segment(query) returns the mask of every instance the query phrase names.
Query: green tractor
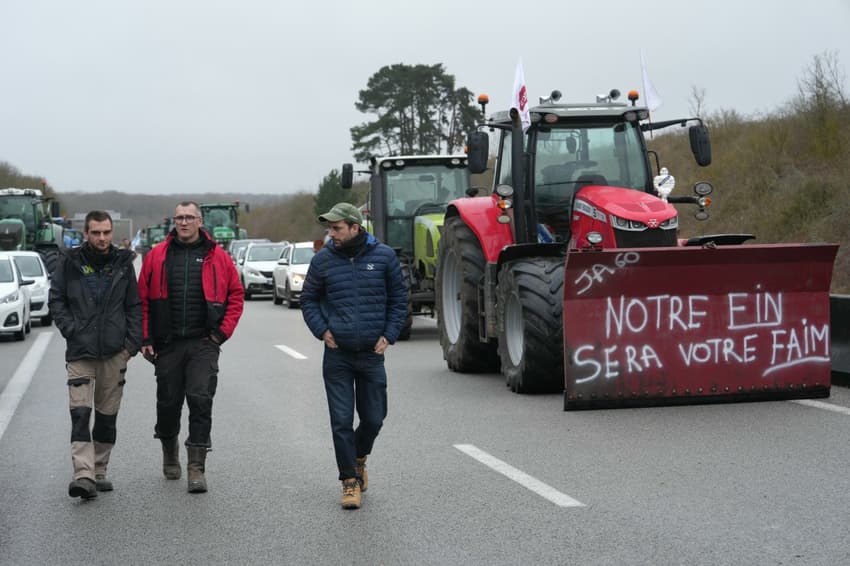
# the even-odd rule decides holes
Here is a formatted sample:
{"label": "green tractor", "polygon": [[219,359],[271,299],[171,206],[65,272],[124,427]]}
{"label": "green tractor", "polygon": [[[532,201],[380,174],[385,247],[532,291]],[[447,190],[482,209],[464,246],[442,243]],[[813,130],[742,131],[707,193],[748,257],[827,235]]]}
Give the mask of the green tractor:
{"label": "green tractor", "polygon": [[163,224],[152,225],[145,227],[141,231],[139,244],[134,251],[143,259],[148,252],[157,244],[165,240],[171,228],[171,222],[170,218],[166,218]]}
{"label": "green tractor", "polygon": [[[372,159],[368,170],[357,172],[370,174],[370,187],[368,199],[364,210],[365,228],[381,241],[395,249],[400,261],[408,290],[408,317],[399,339],[409,339],[413,314],[434,314],[435,295],[434,288],[438,246],[446,207],[450,201],[478,193],[471,189],[466,155],[421,156],[391,156]],[[352,188],[354,170],[352,164],[343,164],[340,184],[344,188]]]}
{"label": "green tractor", "polygon": [[0,188],[0,250],[6,251],[19,250],[36,251],[41,255],[49,273],[53,273],[59,258],[60,248],[64,247],[63,228],[50,220],[59,215],[59,203],[43,195],[42,191],[36,189]]}
{"label": "green tractor", "polygon": [[[224,249],[228,248],[230,242],[235,239],[243,239],[247,238],[247,233],[244,229],[239,227],[238,217],[239,213],[240,203],[237,201],[228,203],[206,203],[200,204],[200,208],[203,219],[203,227]],[[246,204],[245,209],[247,213],[250,207]]]}

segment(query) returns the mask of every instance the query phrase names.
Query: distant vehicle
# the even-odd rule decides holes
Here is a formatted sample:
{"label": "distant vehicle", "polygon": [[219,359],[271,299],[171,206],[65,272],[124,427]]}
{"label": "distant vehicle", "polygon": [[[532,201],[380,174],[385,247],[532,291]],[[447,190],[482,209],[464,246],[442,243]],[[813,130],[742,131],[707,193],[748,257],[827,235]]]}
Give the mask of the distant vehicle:
{"label": "distant vehicle", "polygon": [[277,243],[252,243],[244,250],[243,255],[237,262],[241,272],[240,276],[245,292],[245,300],[250,300],[255,293],[268,294],[273,293],[272,273],[288,242],[279,242]]}
{"label": "distant vehicle", "polygon": [[[203,227],[225,250],[234,239],[242,238],[246,229],[239,227],[239,219],[240,201],[221,203],[201,203],[199,207],[203,220]],[[243,203],[244,207],[247,213],[250,207]]]}
{"label": "distant vehicle", "polygon": [[60,248],[64,247],[63,227],[52,222],[52,218],[59,216],[59,203],[36,189],[0,188],[0,250],[6,251],[17,250],[38,251],[42,256],[50,273],[55,267],[59,258]]}
{"label": "distant vehicle", "polygon": [[250,243],[270,243],[271,241],[266,238],[256,238],[254,239],[242,239],[232,240],[226,248],[226,249],[235,262],[239,259],[239,251],[246,248]]}
{"label": "distant vehicle", "polygon": [[34,280],[30,293],[30,305],[31,317],[39,320],[41,326],[48,326],[52,324],[52,318],[48,306],[48,298],[50,286],[50,277],[40,254],[28,251],[8,252],[14,257],[14,261],[19,269],[23,278]]}
{"label": "distant vehicle", "polygon": [[70,248],[77,247],[82,245],[84,239],[84,235],[81,231],[76,229],[66,228],[64,231],[63,235],[65,247]]}
{"label": "distant vehicle", "polygon": [[273,281],[273,293],[274,303],[280,305],[285,300],[289,308],[294,308],[300,305],[300,296],[305,276],[311,260],[316,253],[313,241],[293,243],[287,246],[274,269],[272,277]]}
{"label": "distant vehicle", "polygon": [[10,252],[0,252],[0,334],[12,334],[17,341],[24,341],[31,328],[30,301],[30,286],[34,284],[33,279],[24,279]]}

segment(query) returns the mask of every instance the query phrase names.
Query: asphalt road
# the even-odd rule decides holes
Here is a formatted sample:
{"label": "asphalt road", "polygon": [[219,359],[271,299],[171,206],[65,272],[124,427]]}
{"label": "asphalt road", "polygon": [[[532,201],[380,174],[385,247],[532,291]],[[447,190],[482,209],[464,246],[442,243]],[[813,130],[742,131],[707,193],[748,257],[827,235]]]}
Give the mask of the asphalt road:
{"label": "asphalt road", "polygon": [[[159,443],[153,438],[155,389],[152,366],[139,357],[131,361],[110,472],[116,490],[87,503],[66,495],[71,476],[64,341],[53,327],[35,328],[25,343],[0,340],[0,564],[356,564],[807,565],[850,564],[850,446],[850,391],[836,387],[825,405],[776,402],[571,412],[563,412],[561,395],[521,396],[510,393],[500,376],[454,374],[445,368],[432,320],[416,320],[412,340],[390,347],[388,358],[390,412],[369,463],[370,485],[360,511],[341,510],[321,370],[322,345],[307,332],[299,311],[258,299],[250,302],[234,338],[223,347],[207,475],[210,492],[188,495],[185,480],[167,482],[162,476]],[[19,384],[28,364],[33,367],[31,383],[22,391]],[[7,407],[17,391],[19,400],[12,414]]]}

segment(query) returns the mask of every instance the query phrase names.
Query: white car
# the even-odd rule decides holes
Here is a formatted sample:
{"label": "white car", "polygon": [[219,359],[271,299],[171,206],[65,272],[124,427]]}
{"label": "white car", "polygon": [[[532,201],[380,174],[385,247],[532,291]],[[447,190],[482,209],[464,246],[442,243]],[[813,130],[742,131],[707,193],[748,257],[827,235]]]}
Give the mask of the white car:
{"label": "white car", "polygon": [[30,296],[29,287],[33,285],[34,281],[30,279],[24,279],[10,252],[0,252],[0,334],[12,334],[16,340],[23,341],[31,329],[30,306]]}
{"label": "white car", "polygon": [[34,281],[30,291],[30,303],[31,317],[39,320],[41,326],[49,326],[53,321],[48,306],[48,298],[50,286],[50,278],[40,253],[28,251],[12,251],[11,253],[23,277]]}
{"label": "white car", "polygon": [[250,300],[253,294],[271,294],[273,290],[272,279],[272,272],[288,242],[280,242],[278,243],[251,243],[237,262],[241,280],[245,293],[245,300]]}
{"label": "white car", "polygon": [[300,297],[305,276],[311,260],[315,254],[313,241],[289,244],[284,250],[283,254],[274,269],[273,274],[273,295],[275,304],[282,304],[285,299],[289,308],[296,308],[300,303]]}

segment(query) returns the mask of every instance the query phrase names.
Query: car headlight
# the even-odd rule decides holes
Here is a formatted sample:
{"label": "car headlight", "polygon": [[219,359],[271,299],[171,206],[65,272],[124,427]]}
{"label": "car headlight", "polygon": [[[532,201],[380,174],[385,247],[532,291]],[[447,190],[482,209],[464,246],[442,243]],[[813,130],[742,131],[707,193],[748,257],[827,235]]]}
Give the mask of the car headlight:
{"label": "car headlight", "polygon": [[295,274],[292,276],[292,280],[293,284],[298,285],[302,284],[304,280],[304,276],[300,274]]}
{"label": "car headlight", "polygon": [[19,299],[19,291],[13,291],[12,293],[7,295],[4,297],[0,298],[0,304],[7,304],[17,302]]}
{"label": "car headlight", "polygon": [[254,276],[258,276],[260,275],[259,271],[254,268],[250,267],[245,267],[245,272],[250,275]]}

